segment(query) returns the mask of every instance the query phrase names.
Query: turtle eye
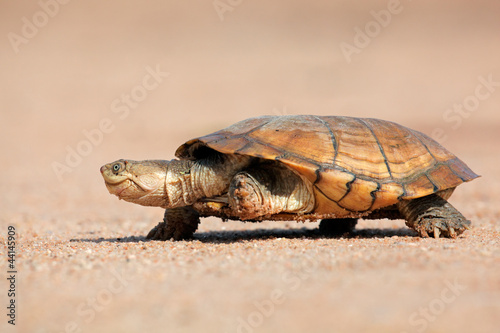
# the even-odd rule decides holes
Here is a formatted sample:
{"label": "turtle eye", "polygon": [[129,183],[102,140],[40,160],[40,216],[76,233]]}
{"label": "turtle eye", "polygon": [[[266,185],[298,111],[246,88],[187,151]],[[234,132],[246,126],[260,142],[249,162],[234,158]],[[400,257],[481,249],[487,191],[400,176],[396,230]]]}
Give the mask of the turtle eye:
{"label": "turtle eye", "polygon": [[122,167],[121,163],[115,163],[112,167],[113,171],[116,172],[120,171],[121,167]]}

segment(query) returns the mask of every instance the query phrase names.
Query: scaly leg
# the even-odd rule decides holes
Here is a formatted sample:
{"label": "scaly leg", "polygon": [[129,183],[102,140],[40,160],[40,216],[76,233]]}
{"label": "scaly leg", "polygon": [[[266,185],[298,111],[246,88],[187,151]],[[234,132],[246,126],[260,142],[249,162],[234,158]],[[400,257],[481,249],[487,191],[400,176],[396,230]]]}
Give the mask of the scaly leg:
{"label": "scaly leg", "polygon": [[200,221],[198,212],[190,206],[176,208],[166,209],[164,216],[164,221],[160,223],[151,230],[146,237],[147,239],[156,240],[169,240],[172,238],[175,240],[179,240],[191,238],[196,230]]}
{"label": "scaly leg", "polygon": [[228,194],[229,203],[234,215],[244,220],[250,220],[262,216],[268,216],[282,212],[295,213],[309,213],[314,207],[314,197],[310,188],[302,178],[286,167],[270,163],[270,164],[254,169],[241,172],[235,175],[231,182]]}
{"label": "scaly leg", "polygon": [[440,235],[446,237],[455,238],[466,230],[470,228],[471,222],[465,218],[462,214],[443,198],[435,194],[411,200],[403,200],[397,204],[400,212],[406,221],[406,225],[415,230],[423,237],[428,237],[431,235],[438,239]]}

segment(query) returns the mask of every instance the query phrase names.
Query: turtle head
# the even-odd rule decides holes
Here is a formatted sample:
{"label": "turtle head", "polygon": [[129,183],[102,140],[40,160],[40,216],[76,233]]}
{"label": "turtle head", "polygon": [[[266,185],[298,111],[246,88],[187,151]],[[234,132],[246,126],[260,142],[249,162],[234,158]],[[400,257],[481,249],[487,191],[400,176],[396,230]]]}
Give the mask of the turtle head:
{"label": "turtle head", "polygon": [[107,188],[110,193],[115,195],[120,199],[146,206],[159,206],[164,207],[166,199],[165,194],[165,182],[167,169],[169,161],[154,160],[142,161],[137,161],[121,159],[105,165],[99,169],[104,179]]}

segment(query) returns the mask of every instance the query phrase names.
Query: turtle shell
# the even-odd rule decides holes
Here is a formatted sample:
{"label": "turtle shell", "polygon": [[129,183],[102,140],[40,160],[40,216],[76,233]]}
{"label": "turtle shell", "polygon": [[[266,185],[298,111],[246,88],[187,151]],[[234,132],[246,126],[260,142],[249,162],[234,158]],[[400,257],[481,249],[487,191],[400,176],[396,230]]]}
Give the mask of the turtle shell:
{"label": "turtle shell", "polygon": [[367,212],[393,205],[402,199],[411,199],[454,188],[462,183],[478,177],[466,164],[435,141],[424,134],[392,122],[376,119],[335,116],[322,116],[304,115],[300,116],[265,116],[247,119],[212,134],[191,140],[180,146],[176,152],[176,156],[181,159],[198,159],[204,146],[225,154],[241,154],[283,163],[311,183],[315,193],[316,201],[315,214],[332,214],[338,217],[346,216],[354,212]]}

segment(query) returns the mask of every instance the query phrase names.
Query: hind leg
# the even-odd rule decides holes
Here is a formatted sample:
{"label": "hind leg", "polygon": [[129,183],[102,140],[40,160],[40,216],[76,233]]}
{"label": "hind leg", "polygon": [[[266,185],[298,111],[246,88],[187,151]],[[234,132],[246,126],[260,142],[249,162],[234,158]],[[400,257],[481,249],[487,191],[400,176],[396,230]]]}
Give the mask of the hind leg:
{"label": "hind leg", "polygon": [[177,240],[192,238],[193,234],[196,230],[200,221],[198,212],[194,210],[191,206],[174,208],[165,210],[164,221],[160,223],[151,230],[146,237],[147,239],[156,240],[168,240],[172,239]]}
{"label": "hind leg", "polygon": [[465,218],[462,214],[443,198],[435,194],[415,199],[401,201],[398,205],[400,212],[406,221],[406,225],[415,230],[423,237],[429,237],[430,234],[438,239],[440,235],[446,237],[455,238],[466,230],[470,228],[471,222]]}
{"label": "hind leg", "polygon": [[228,193],[229,205],[234,215],[244,220],[249,220],[264,216],[268,216],[283,212],[300,214],[310,212],[314,207],[314,197],[310,188],[301,178],[288,168],[277,165],[269,164],[258,168],[244,171],[237,174],[232,179]]}

